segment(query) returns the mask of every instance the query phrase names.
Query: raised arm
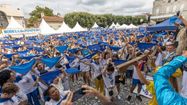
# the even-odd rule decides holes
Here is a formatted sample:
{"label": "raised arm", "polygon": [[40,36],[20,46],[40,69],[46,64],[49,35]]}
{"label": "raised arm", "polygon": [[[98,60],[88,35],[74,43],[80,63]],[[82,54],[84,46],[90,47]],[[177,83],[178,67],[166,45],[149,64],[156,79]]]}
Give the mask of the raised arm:
{"label": "raised arm", "polygon": [[147,80],[146,79],[140,70],[140,67],[139,69],[138,65],[136,61],[135,65],[137,72],[138,75],[140,80],[141,80],[141,83],[142,81],[145,85],[149,85],[151,83]]}
{"label": "raised arm", "polygon": [[187,60],[187,50],[183,55],[183,56],[176,57],[176,58],[166,65],[159,69],[157,73],[154,76],[154,85],[156,93],[157,99],[159,105],[186,105],[187,101],[187,99],[184,98],[177,93],[173,88],[168,80],[171,76],[172,74],[176,72],[177,68],[181,67],[183,63],[185,63]]}

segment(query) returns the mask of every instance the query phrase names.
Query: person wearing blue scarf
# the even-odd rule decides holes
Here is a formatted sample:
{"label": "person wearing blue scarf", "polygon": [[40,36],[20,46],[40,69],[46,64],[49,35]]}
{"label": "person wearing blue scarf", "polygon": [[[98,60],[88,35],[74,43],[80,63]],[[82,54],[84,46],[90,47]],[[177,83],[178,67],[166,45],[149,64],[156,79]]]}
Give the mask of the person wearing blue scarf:
{"label": "person wearing blue scarf", "polygon": [[175,58],[169,63],[160,68],[156,74],[155,74],[153,78],[154,80],[154,85],[156,93],[157,100],[159,105],[186,105],[187,103],[187,99],[178,94],[172,87],[169,81],[168,80],[172,75],[172,74],[176,72],[177,68],[181,67],[186,61],[187,63],[187,51],[184,51],[182,55],[183,56],[179,56]]}

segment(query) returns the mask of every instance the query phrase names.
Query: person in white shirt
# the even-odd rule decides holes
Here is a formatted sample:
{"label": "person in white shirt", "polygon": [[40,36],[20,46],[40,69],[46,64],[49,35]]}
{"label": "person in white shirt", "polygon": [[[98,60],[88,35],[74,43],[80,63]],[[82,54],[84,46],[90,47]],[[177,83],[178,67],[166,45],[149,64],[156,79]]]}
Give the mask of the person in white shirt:
{"label": "person in white shirt", "polygon": [[117,71],[115,71],[114,65],[110,63],[106,66],[106,67],[104,71],[103,72],[102,76],[104,81],[105,87],[105,96],[110,97],[111,100],[117,99],[116,98],[118,94],[118,93],[115,83],[115,78]]}
{"label": "person in white shirt", "polygon": [[100,58],[99,55],[94,55],[96,56],[93,56],[94,61],[92,63],[80,61],[83,63],[90,66],[91,68],[92,79],[95,81],[96,89],[102,94],[104,94],[104,84],[102,76],[102,67],[100,62],[99,61]]}
{"label": "person in white shirt", "polygon": [[158,50],[159,52],[156,58],[155,65],[157,67],[162,66],[163,65],[163,61],[162,63],[164,57],[166,56],[165,47],[163,46],[161,47],[159,47]]}
{"label": "person in white shirt", "polygon": [[[0,74],[0,87],[2,88],[5,83],[6,85],[7,81],[9,83],[13,83],[16,79],[16,78],[15,74],[16,76],[15,72],[8,70],[3,70],[5,71],[1,71]],[[26,94],[24,93],[22,89],[21,90],[19,86],[16,82],[16,86],[18,86],[19,90],[18,91],[14,97],[11,99],[15,99],[13,100],[19,103],[23,102],[27,102],[28,99],[27,98]]]}
{"label": "person in white shirt", "polygon": [[46,91],[45,90],[44,96],[48,96],[46,97],[50,98],[50,100],[45,102],[45,105],[60,105],[60,104],[64,99],[65,101],[65,99],[69,92],[70,94],[70,91],[64,91],[60,92],[55,86],[51,85],[51,87],[50,85]]}
{"label": "person in white shirt", "polygon": [[[137,73],[137,69],[136,66],[133,65],[133,69],[134,67],[133,72],[132,81],[132,85],[130,89],[130,93],[128,97],[127,96],[127,100],[129,103],[132,97],[132,94],[134,90],[136,87],[137,85],[138,87],[138,89],[136,97],[141,103],[142,100],[139,94],[142,88],[142,84]],[[144,69],[142,68],[143,64],[142,66],[143,61],[138,61],[138,66],[140,70]],[[136,55],[137,57],[141,55],[143,53],[137,53]]]}
{"label": "person in white shirt", "polygon": [[100,57],[97,55],[93,57],[94,61],[94,62],[91,63],[91,69],[93,73],[93,77],[92,77],[95,81],[96,89],[102,94],[104,94],[104,82],[102,76],[102,67],[100,62],[99,61]]}
{"label": "person in white shirt", "polygon": [[39,94],[37,86],[33,85],[35,84],[35,82],[30,72],[25,75],[21,77],[23,78],[17,83],[21,90],[27,95],[29,103],[33,105],[40,105],[39,99],[37,98],[39,98]]}
{"label": "person in white shirt", "polygon": [[[80,70],[83,75],[83,77],[84,83],[90,85],[90,66],[80,62]],[[88,62],[89,64],[90,60],[86,59],[83,59],[82,61],[84,62]]]}
{"label": "person in white shirt", "polygon": [[171,61],[176,55],[175,49],[176,50],[174,45],[175,44],[171,42],[167,42],[166,44],[166,48],[167,52],[166,50],[166,55],[163,60],[162,63],[163,61],[163,65],[166,63]]}
{"label": "person in white shirt", "polygon": [[16,105],[20,104],[17,100],[16,102],[14,98],[14,101],[13,98],[19,90],[19,87],[13,83],[5,83],[2,88],[2,93],[0,95],[0,105]]}

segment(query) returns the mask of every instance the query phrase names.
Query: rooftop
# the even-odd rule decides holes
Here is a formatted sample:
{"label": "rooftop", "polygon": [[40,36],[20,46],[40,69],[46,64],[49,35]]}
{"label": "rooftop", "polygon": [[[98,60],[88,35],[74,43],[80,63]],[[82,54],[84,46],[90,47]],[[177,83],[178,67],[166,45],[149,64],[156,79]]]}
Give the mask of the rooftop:
{"label": "rooftop", "polygon": [[47,22],[61,22],[62,23],[64,19],[62,18],[64,17],[56,16],[43,16],[43,19]]}
{"label": "rooftop", "polygon": [[13,16],[20,17],[24,17],[24,16],[22,12],[18,7],[18,9],[14,8],[7,4],[0,4],[0,11],[4,12],[7,16]]}

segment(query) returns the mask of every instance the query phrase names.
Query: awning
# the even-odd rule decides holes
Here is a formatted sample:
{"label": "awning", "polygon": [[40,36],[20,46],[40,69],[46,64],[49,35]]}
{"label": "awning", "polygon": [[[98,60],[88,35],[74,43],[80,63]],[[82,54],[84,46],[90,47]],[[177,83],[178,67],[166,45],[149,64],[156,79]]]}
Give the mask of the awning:
{"label": "awning", "polygon": [[166,14],[168,15],[163,15],[155,16],[151,16],[151,19],[159,19],[168,18],[175,15],[176,14]]}

